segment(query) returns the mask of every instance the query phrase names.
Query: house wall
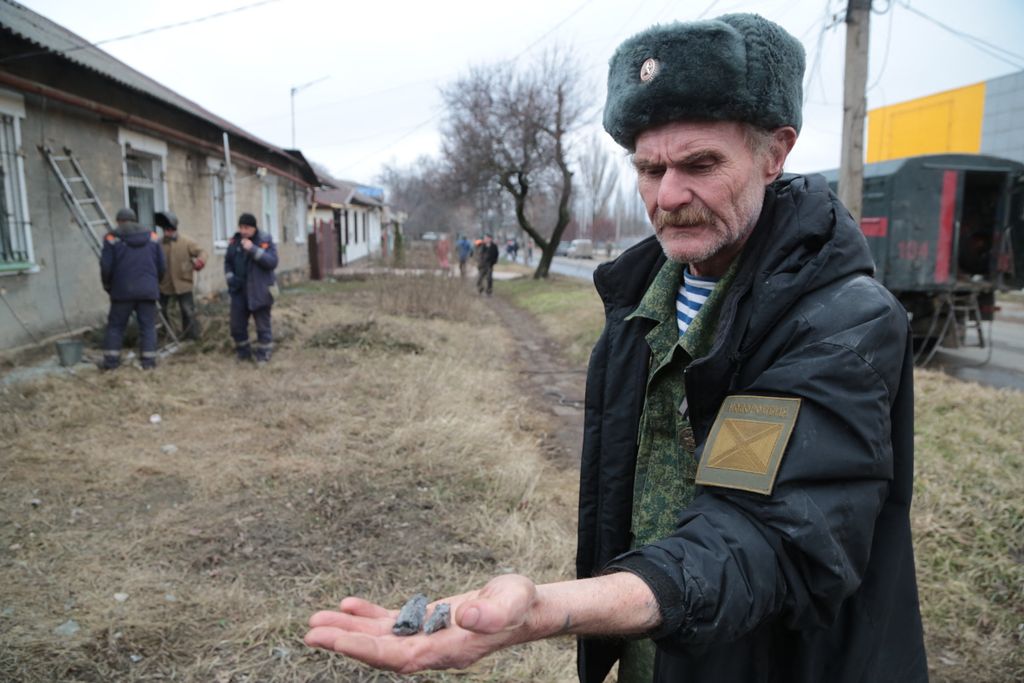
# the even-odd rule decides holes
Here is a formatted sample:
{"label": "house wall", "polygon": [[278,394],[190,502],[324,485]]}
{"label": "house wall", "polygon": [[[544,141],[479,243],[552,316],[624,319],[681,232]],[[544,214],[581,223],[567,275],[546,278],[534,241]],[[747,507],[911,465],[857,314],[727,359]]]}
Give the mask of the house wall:
{"label": "house wall", "polygon": [[[0,288],[6,305],[0,306],[0,350],[19,347],[50,336],[104,323],[109,301],[100,284],[98,259],[62,199],[60,185],[38,146],[48,146],[60,154],[66,146],[74,152],[110,217],[126,204],[122,139],[127,129],[87,111],[34,95],[24,94],[25,117],[20,121],[27,201],[36,267],[33,272],[0,275]],[[166,147],[161,207],[176,212],[181,232],[196,240],[210,256],[207,268],[198,274],[196,291],[200,297],[224,290],[223,261],[226,243],[215,244],[213,222],[214,199],[209,154],[148,132],[135,134],[153,140]],[[236,162],[235,199],[229,234],[233,234],[238,214],[245,210],[263,216],[265,183],[272,187],[279,257],[278,277],[283,280],[306,277],[308,266],[305,187],[270,170],[263,179],[257,176],[257,167]]]}
{"label": "house wall", "polygon": [[[374,256],[381,256],[382,250],[381,211],[374,207],[349,205],[340,209],[341,213],[341,230],[337,233],[345,247],[345,265]],[[334,222],[334,209],[320,206],[314,210],[314,218],[327,222]],[[348,239],[345,244],[345,226],[346,217],[348,222]]]}

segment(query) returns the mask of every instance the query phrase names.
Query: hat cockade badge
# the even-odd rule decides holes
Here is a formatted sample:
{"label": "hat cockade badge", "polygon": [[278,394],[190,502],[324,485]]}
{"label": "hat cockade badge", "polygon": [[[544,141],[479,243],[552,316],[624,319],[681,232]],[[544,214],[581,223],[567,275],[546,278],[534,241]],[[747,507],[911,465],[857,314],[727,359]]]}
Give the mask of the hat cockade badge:
{"label": "hat cockade badge", "polygon": [[659,62],[653,58],[648,58],[642,65],[640,71],[640,80],[643,82],[648,82],[654,78],[657,74],[659,69]]}

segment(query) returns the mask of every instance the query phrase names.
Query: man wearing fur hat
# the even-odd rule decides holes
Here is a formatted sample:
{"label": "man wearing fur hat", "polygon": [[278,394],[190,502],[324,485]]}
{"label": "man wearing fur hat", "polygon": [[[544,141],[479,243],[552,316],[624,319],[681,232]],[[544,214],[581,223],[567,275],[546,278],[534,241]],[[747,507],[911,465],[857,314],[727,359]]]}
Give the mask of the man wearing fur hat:
{"label": "man wearing fur hat", "polygon": [[465,666],[502,647],[562,633],[579,635],[579,677],[585,683],[603,681],[617,660],[620,681],[914,682],[927,680],[909,523],[913,448],[912,362],[906,312],[872,276],[874,266],[859,228],[820,176],[780,176],[801,127],[802,47],[782,28],[755,15],[727,15],[711,21],[656,26],[624,42],[611,60],[604,126],[616,141],[632,153],[640,191],[656,234],[598,269],[594,281],[605,303],[607,324],[590,360],[582,463],[576,581],[539,585],[522,576],[500,576],[479,590],[449,599],[454,626],[438,635],[390,636],[395,612],[355,598],[313,616],[306,641],[385,668],[403,671]]}
{"label": "man wearing fur hat", "polygon": [[[238,222],[238,231],[232,238],[225,254],[224,267],[230,299],[230,332],[235,344],[237,358],[241,361],[255,360],[258,365],[267,363],[271,359],[272,349],[271,309],[274,300],[273,291],[276,287],[274,271],[278,263],[276,248],[270,235],[258,230],[256,218],[252,213],[242,213]],[[258,340],[254,345],[249,341],[248,322],[251,316],[254,321]]]}
{"label": "man wearing fur hat", "polygon": [[169,319],[169,305],[176,300],[180,310],[182,322],[182,336],[187,339],[198,340],[200,331],[198,322],[196,318],[193,294],[194,274],[205,266],[207,255],[195,241],[180,233],[178,229],[178,219],[172,211],[167,210],[155,213],[154,223],[163,230],[162,246],[167,266],[166,271],[160,282],[160,303],[165,319]]}

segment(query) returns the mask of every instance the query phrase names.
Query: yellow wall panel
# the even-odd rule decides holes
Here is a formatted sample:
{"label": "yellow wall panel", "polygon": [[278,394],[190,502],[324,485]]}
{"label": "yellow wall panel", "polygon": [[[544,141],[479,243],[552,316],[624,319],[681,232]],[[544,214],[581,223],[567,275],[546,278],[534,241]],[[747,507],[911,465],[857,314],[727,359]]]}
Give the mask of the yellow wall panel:
{"label": "yellow wall panel", "polygon": [[927,154],[956,153],[980,153],[985,94],[985,83],[972,85],[868,111],[867,163]]}

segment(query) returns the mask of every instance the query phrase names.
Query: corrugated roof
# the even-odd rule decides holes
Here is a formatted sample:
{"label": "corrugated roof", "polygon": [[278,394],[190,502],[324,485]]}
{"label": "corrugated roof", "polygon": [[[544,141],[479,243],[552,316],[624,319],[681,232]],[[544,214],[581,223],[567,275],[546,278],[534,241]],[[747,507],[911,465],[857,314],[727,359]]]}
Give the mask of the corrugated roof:
{"label": "corrugated roof", "polygon": [[0,0],[0,24],[12,32],[48,52],[86,68],[125,86],[146,94],[202,119],[232,134],[249,140],[273,152],[288,157],[287,152],[249,133],[120,61],[76,34],[24,6],[10,0]]}

